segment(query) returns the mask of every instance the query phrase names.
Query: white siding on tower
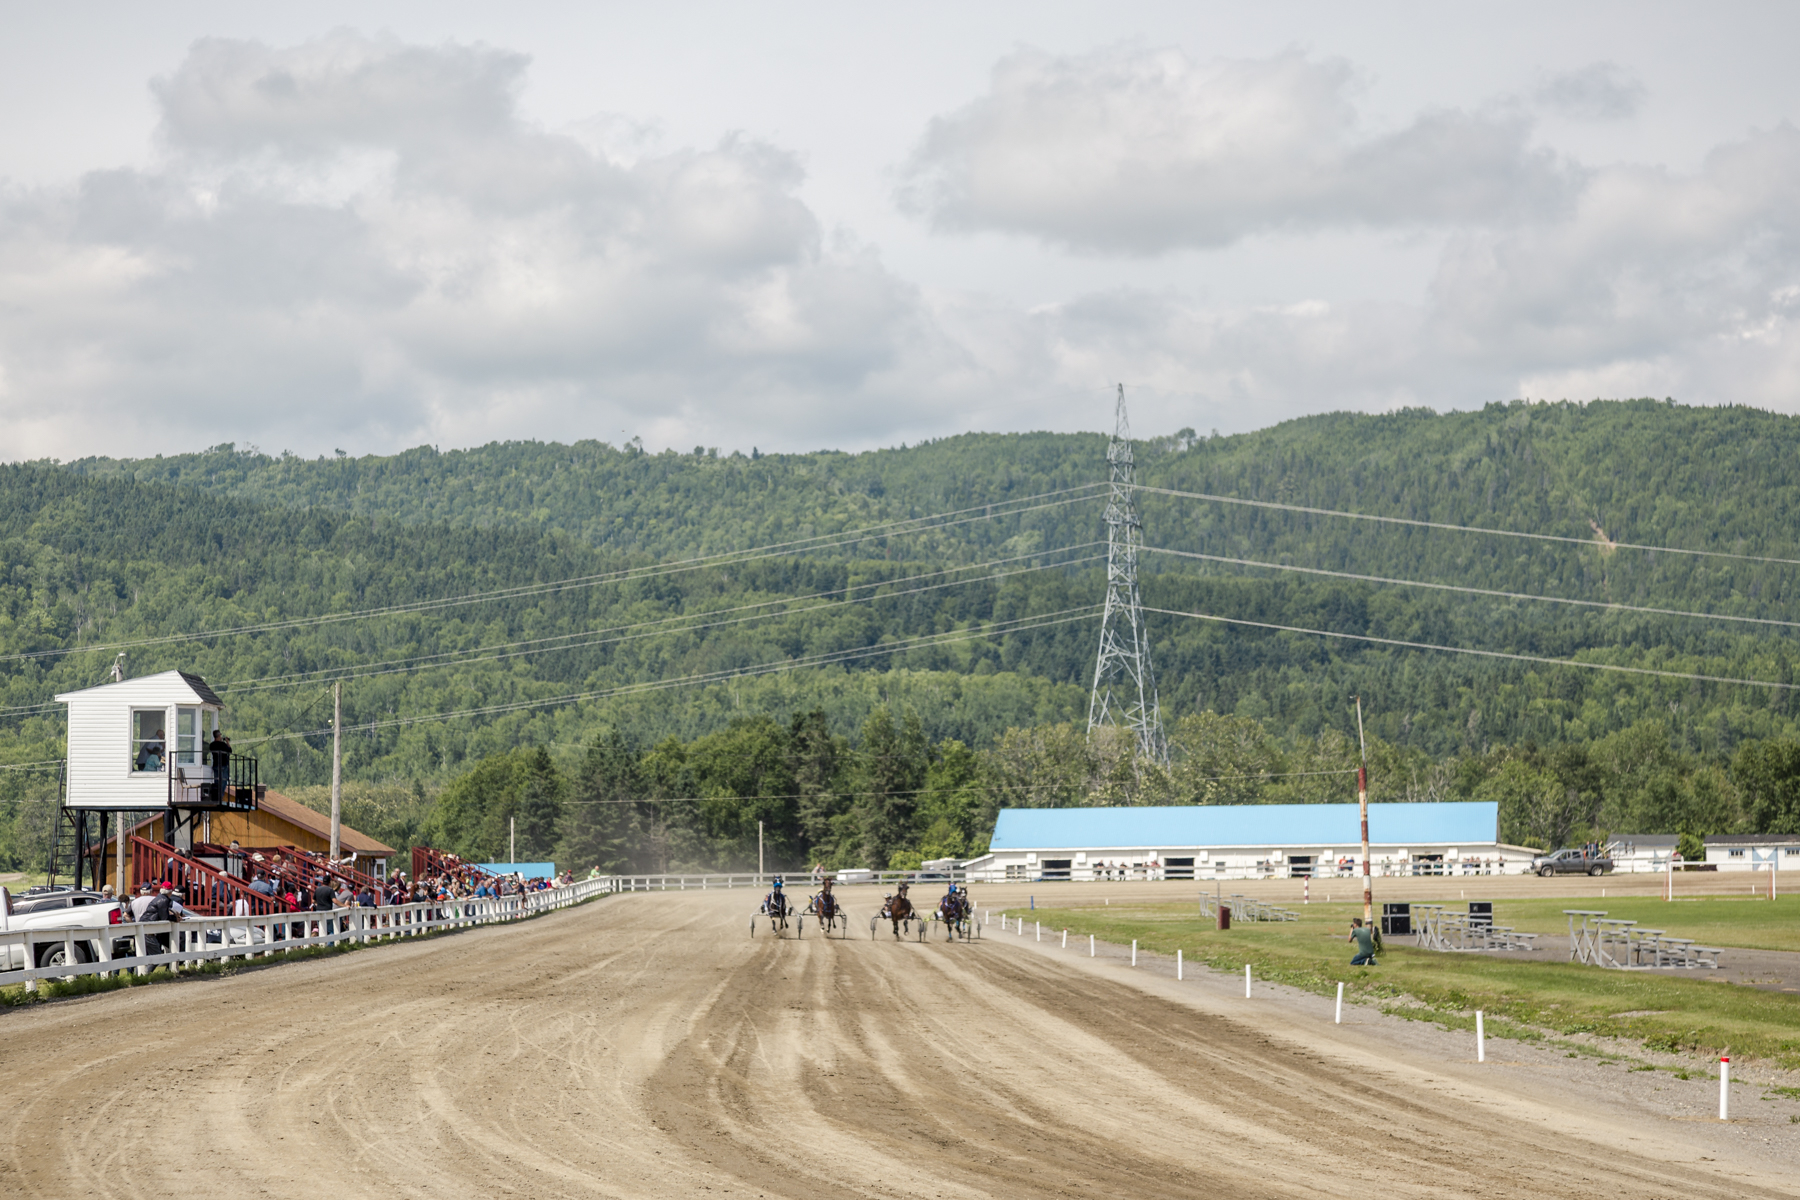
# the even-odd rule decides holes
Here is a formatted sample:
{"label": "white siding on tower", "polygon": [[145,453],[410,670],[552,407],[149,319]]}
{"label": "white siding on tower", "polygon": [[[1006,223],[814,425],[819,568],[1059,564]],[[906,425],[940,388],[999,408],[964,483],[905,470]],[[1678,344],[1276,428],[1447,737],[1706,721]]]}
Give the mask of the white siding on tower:
{"label": "white siding on tower", "polygon": [[[207,702],[179,671],[170,671],[57,696],[68,708],[66,807],[98,809],[153,809],[168,804],[172,766],[168,762],[160,772],[133,772],[132,712],[144,709],[161,709],[169,748],[174,748],[177,708],[186,707],[219,711],[218,705]],[[204,767],[188,767],[189,778],[209,773]]]}

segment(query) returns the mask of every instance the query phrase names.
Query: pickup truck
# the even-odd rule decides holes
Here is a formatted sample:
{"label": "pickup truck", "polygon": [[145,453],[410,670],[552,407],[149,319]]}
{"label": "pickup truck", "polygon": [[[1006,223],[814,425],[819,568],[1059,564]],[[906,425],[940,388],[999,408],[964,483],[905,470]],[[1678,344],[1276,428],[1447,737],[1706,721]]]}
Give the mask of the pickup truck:
{"label": "pickup truck", "polygon": [[[97,892],[69,889],[34,892],[15,897],[0,886],[0,934],[24,930],[41,931],[61,930],[73,927],[80,931],[72,942],[77,962],[92,962],[99,957],[100,937],[111,938],[121,919],[119,904]],[[36,967],[66,965],[67,941],[44,941],[35,947]],[[0,941],[0,971],[25,969],[23,945],[19,941]]]}
{"label": "pickup truck", "polygon": [[1613,860],[1607,855],[1590,856],[1579,848],[1566,848],[1550,854],[1537,856],[1532,861],[1532,871],[1545,878],[1562,873],[1576,873],[1597,876],[1611,873],[1614,868]]}

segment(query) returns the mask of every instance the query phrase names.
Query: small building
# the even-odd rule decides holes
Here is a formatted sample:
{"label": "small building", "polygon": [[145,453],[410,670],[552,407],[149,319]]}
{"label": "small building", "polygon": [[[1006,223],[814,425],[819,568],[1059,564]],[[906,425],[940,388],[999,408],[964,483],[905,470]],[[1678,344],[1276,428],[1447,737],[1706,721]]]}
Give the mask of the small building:
{"label": "small building", "polygon": [[[56,869],[67,868],[79,884],[84,868],[94,867],[93,884],[129,877],[119,871],[131,861],[129,833],[205,860],[207,847],[225,847],[235,840],[245,847],[291,847],[316,854],[330,851],[329,819],[267,788],[259,780],[257,759],[234,750],[221,735],[225,706],[201,677],[187,672],[171,670],[57,695],[68,708],[67,756],[61,816],[73,836],[58,839],[74,848],[66,862],[59,848]],[[366,874],[379,873],[394,850],[348,826],[340,825],[340,857]],[[243,864],[223,868],[224,856],[215,854],[220,863],[206,863],[236,875]]]}
{"label": "small building", "polygon": [[1800,834],[1727,834],[1723,835],[1709,835],[1704,838],[1707,865],[1722,871],[1762,871],[1800,868]]}
{"label": "small building", "polygon": [[223,703],[199,676],[173,670],[57,695],[54,699],[68,706],[65,808],[86,811],[138,811],[205,802],[214,794],[212,758],[205,749],[222,722]]}
{"label": "small building", "polygon": [[1678,849],[1679,837],[1673,834],[1616,834],[1611,837],[1607,845],[1607,850],[1614,862],[1615,871],[1622,873],[1666,871]]}
{"label": "small building", "polygon": [[[1361,874],[1361,837],[1358,805],[1328,804],[1005,809],[999,813],[989,852],[967,863],[968,878],[978,881],[1027,880],[1326,878]],[[1498,842],[1495,802],[1397,802],[1370,804],[1371,872],[1382,875],[1498,874],[1527,872],[1534,850]]]}

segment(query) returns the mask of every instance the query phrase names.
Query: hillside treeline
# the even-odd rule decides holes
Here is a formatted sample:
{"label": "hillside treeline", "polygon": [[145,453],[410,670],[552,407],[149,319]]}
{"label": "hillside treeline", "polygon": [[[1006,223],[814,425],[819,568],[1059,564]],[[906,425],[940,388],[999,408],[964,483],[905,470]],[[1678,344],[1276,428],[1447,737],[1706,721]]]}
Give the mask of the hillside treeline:
{"label": "hillside treeline", "polygon": [[[1256,719],[1205,712],[1184,717],[1170,730],[1172,761],[1168,770],[1135,771],[1124,739],[1067,722],[1008,731],[979,751],[955,739],[931,740],[914,712],[879,708],[853,739],[835,733],[819,710],[780,720],[764,715],[735,718],[723,729],[694,739],[642,744],[612,729],[572,755],[530,746],[484,758],[437,795],[352,785],[345,818],[397,845],[433,844],[485,861],[506,860],[514,837],[519,858],[572,868],[641,873],[749,869],[757,863],[758,835],[770,869],[867,866],[902,869],[936,858],[967,857],[984,852],[999,808],[1099,805],[1353,802],[1357,744],[1332,729],[1302,739],[1278,737]],[[1497,803],[1502,841],[1543,848],[1620,834],[1666,832],[1689,834],[1748,829],[1800,833],[1800,742],[1784,739],[1743,743],[1726,762],[1673,748],[1666,724],[1650,720],[1613,735],[1548,748],[1530,744],[1437,761],[1376,738],[1368,744],[1371,800],[1477,800]],[[326,809],[329,789],[315,787],[298,793],[301,800]]]}
{"label": "hillside treeline", "polygon": [[[635,445],[504,443],[466,451],[310,461],[227,447],[165,459],[0,466],[0,766],[60,758],[63,714],[52,695],[105,680],[117,642],[205,634],[130,648],[129,675],[178,667],[203,675],[227,699],[234,738],[278,788],[307,789],[328,778],[330,681],[345,680],[347,775],[413,812],[487,761],[542,746],[565,781],[597,736],[616,736],[642,756],[763,719],[786,730],[793,714],[819,712],[852,761],[876,712],[911,713],[930,747],[956,743],[984,764],[1004,742],[1082,720],[1102,594],[1100,497],[1090,486],[1102,478],[1102,440],[1092,435],[970,435],[870,454],[647,454]],[[1767,413],[1636,402],[1312,417],[1233,438],[1180,433],[1138,443],[1139,480],[1151,487],[1567,537],[1556,544],[1143,493],[1145,602],[1156,608],[1337,633],[1791,685],[1797,564],[1795,529],[1800,422]],[[1355,731],[1349,697],[1361,695],[1370,732],[1428,775],[1473,762],[1514,761],[1507,787],[1595,794],[1568,760],[1657,724],[1666,754],[1728,777],[1741,749],[1800,736],[1790,690],[1461,656],[1152,613],[1149,620],[1164,710],[1172,724],[1211,712],[1253,720],[1286,752]],[[44,793],[41,775],[0,771],[0,862],[18,861],[25,798]],[[1756,817],[1737,789],[1721,807],[1693,801],[1707,832]],[[1377,581],[1381,578],[1489,589],[1483,596]],[[1535,595],[1634,606],[1608,609],[1542,603]],[[1260,567],[1162,554],[1167,549],[1275,565]],[[1631,542],[1714,552],[1714,556],[1638,551]],[[1642,609],[1686,610],[1750,620],[1722,621]],[[892,523],[957,511],[924,529]],[[685,561],[760,546],[762,554]],[[1581,800],[1571,822],[1599,820]]]}

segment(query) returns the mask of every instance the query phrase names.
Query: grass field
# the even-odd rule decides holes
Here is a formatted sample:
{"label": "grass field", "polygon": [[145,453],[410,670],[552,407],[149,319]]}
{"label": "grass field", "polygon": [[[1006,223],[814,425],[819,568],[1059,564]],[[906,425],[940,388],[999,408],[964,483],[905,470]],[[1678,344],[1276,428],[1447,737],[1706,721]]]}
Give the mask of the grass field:
{"label": "grass field", "polygon": [[[1351,948],[1344,942],[1351,916],[1360,914],[1360,904],[1311,904],[1294,923],[1243,923],[1221,934],[1186,904],[1139,903],[1094,907],[1040,908],[1031,914],[1046,926],[1122,944],[1137,940],[1142,949],[1172,957],[1176,951],[1214,968],[1239,974],[1248,962],[1258,977],[1328,995],[1343,981],[1348,998],[1381,1002],[1386,1011],[1454,1026],[1472,1025],[1474,1010],[1485,1010],[1491,1034],[1515,1037],[1586,1033],[1634,1040],[1653,1050],[1713,1054],[1725,1048],[1800,1069],[1800,997],[1695,978],[1602,970],[1577,964],[1440,953],[1391,942],[1376,969],[1350,967]],[[1718,899],[1688,903],[1633,900],[1590,905],[1623,917],[1636,917],[1639,906],[1655,915],[1646,924],[1729,946],[1800,949],[1790,925],[1800,913],[1800,903]],[[1496,921],[1527,930],[1567,933],[1562,908],[1591,907],[1587,902],[1536,898],[1496,904]],[[1681,921],[1669,919],[1670,909],[1682,910]]]}

